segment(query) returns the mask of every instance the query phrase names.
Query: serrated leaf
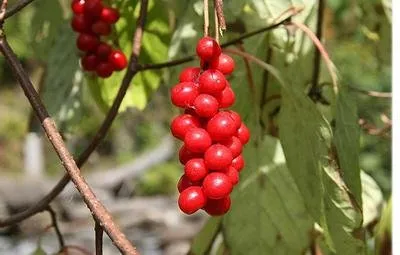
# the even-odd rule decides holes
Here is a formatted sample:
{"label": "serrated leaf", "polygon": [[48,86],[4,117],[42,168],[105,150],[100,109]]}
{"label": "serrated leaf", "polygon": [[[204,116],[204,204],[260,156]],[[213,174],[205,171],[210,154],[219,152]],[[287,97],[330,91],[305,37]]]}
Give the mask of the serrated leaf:
{"label": "serrated leaf", "polygon": [[192,243],[190,250],[188,254],[193,255],[201,255],[206,254],[206,253],[212,245],[215,238],[219,231],[221,222],[221,217],[213,217],[208,220],[200,231],[193,240]]}

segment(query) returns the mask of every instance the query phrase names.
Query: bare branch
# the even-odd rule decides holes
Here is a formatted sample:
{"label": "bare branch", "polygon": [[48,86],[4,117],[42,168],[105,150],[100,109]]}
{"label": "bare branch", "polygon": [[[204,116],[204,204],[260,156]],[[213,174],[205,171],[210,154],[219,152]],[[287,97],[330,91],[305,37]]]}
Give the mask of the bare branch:
{"label": "bare branch", "polygon": [[208,36],[209,26],[209,9],[208,0],[204,0],[203,3],[203,7],[204,23],[204,36]]}
{"label": "bare branch", "polygon": [[391,99],[392,97],[392,93],[390,92],[382,92],[376,91],[364,90],[356,87],[350,86],[348,86],[350,89],[360,93],[363,94],[373,97],[382,98],[387,98]]}
{"label": "bare branch", "polygon": [[218,21],[219,29],[224,30],[226,30],[226,23],[223,11],[223,0],[214,0],[214,6],[216,13],[216,14]]}
{"label": "bare branch", "polygon": [[34,1],[35,0],[21,0],[15,4],[5,13],[5,17],[4,18],[6,19],[12,16],[20,11],[28,5]]}
{"label": "bare branch", "polygon": [[95,247],[96,255],[103,255],[103,229],[99,223],[95,219]]}
{"label": "bare branch", "polygon": [[49,205],[46,210],[49,212],[51,219],[52,223],[52,227],[53,226],[57,236],[60,248],[60,251],[63,251],[65,248],[65,242],[62,234],[59,227],[57,220],[56,214],[55,212],[50,205]]}
{"label": "bare branch", "polygon": [[0,7],[0,23],[1,25],[4,21],[5,16],[8,3],[8,0],[3,0]]}

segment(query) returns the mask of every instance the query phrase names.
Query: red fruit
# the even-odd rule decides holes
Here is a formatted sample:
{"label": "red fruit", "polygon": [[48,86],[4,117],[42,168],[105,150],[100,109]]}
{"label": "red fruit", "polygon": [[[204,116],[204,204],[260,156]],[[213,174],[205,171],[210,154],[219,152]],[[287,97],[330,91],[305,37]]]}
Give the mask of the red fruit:
{"label": "red fruit", "polygon": [[242,153],[242,150],[243,146],[241,142],[237,137],[233,136],[232,137],[228,139],[221,142],[221,144],[227,147],[232,153],[233,158],[237,157],[238,156]]}
{"label": "red fruit", "polygon": [[102,42],[98,45],[98,46],[96,50],[96,56],[100,59],[105,61],[108,60],[109,55],[111,54],[112,48],[109,44]]}
{"label": "red fruit", "polygon": [[103,21],[99,20],[92,24],[91,28],[92,32],[98,35],[106,36],[110,34],[111,32],[111,25]]}
{"label": "red fruit", "polygon": [[109,56],[109,57],[108,61],[111,63],[114,68],[114,70],[118,71],[122,70],[127,67],[128,63],[127,59],[124,53],[120,50],[113,50]]}
{"label": "red fruit", "polygon": [[208,169],[217,170],[221,170],[226,169],[230,164],[231,166],[232,160],[233,158],[232,153],[226,146],[219,144],[214,144],[209,147],[204,154],[204,159],[206,166]]}
{"label": "red fruit", "polygon": [[89,32],[90,30],[91,23],[86,19],[84,15],[77,14],[79,15],[74,15],[71,21],[71,26],[74,31],[83,33],[85,32]]}
{"label": "red fruit", "polygon": [[192,214],[196,212],[198,210],[204,207],[207,199],[204,194],[201,188],[202,187],[195,186],[191,186],[193,187],[189,187],[180,193],[178,201],[179,208],[185,213],[188,214]]}
{"label": "red fruit", "polygon": [[192,106],[194,101],[199,94],[198,90],[194,82],[183,82],[174,86],[171,90],[171,100],[173,104],[179,107],[183,108]]}
{"label": "red fruit", "polygon": [[202,153],[206,151],[211,145],[212,141],[209,135],[205,129],[199,128],[193,128],[189,130],[188,130],[184,138],[184,143],[186,148],[190,151],[196,153]]}
{"label": "red fruit", "polygon": [[113,72],[113,68],[111,64],[107,62],[101,62],[97,65],[96,72],[99,77],[106,78],[111,76]]}
{"label": "red fruit", "polygon": [[95,51],[99,43],[99,39],[96,36],[85,33],[80,33],[77,39],[76,45],[77,43],[77,48],[83,51]]}
{"label": "red fruit", "polygon": [[188,114],[185,114],[175,117],[171,123],[170,129],[173,136],[179,139],[183,140],[188,130],[192,128],[200,127],[201,125],[199,119],[192,115]]}
{"label": "red fruit", "polygon": [[237,131],[237,136],[240,140],[243,145],[248,143],[248,142],[250,138],[250,132],[246,125],[242,122],[242,123],[238,130]]}
{"label": "red fruit", "polygon": [[210,215],[213,216],[219,216],[224,214],[228,212],[230,208],[231,204],[231,200],[229,196],[228,196],[221,199],[216,199],[218,200],[212,199],[208,199],[203,209]]}
{"label": "red fruit", "polygon": [[109,24],[113,24],[117,22],[120,16],[118,10],[113,8],[108,7],[104,7],[102,10],[100,17],[101,20],[108,23]]}
{"label": "red fruit", "polygon": [[199,76],[201,69],[198,67],[187,67],[180,73],[179,80],[181,82],[195,82]]}
{"label": "red fruit", "polygon": [[184,145],[180,148],[179,153],[179,160],[181,164],[185,165],[190,159],[197,158],[202,158],[203,156],[203,154],[201,153],[196,153],[189,151]]}
{"label": "red fruit", "polygon": [[101,0],[87,0],[85,1],[84,10],[84,14],[88,16],[89,17],[96,18],[100,16],[102,12],[103,7],[102,2]]}
{"label": "red fruit", "polygon": [[201,186],[201,182],[192,182],[186,177],[188,176],[182,175],[179,180],[177,184],[177,187],[180,194],[181,192],[189,187],[194,186]]}
{"label": "red fruit", "polygon": [[237,170],[239,172],[243,169],[245,164],[242,154],[238,156],[232,160],[232,162],[231,166]]}
{"label": "red fruit", "polygon": [[199,40],[199,41],[196,48],[197,55],[203,60],[210,60],[214,58],[217,58],[221,53],[221,49],[217,42],[212,38],[210,37],[204,37]]}
{"label": "red fruit", "polygon": [[234,120],[235,126],[238,130],[239,129],[242,123],[240,115],[236,112],[232,110],[227,110],[229,111],[225,111],[230,114],[231,118]]}
{"label": "red fruit", "polygon": [[225,75],[228,75],[232,73],[235,67],[235,63],[233,59],[230,56],[223,53],[221,54],[220,54],[218,58],[213,59],[210,63],[210,68],[215,69],[216,69],[221,72]]}
{"label": "red fruit", "polygon": [[235,96],[234,92],[230,86],[226,86],[225,89],[216,96],[217,99],[221,108],[227,108],[233,105],[235,101]]}
{"label": "red fruit", "polygon": [[97,66],[99,62],[99,61],[96,55],[92,54],[88,54],[84,56],[83,56],[81,60],[81,64],[83,69],[86,71],[92,71],[96,70]]}
{"label": "red fruit", "polygon": [[233,185],[236,185],[239,181],[239,173],[234,167],[230,166],[227,170],[228,171],[224,172],[229,178]]}
{"label": "red fruit", "polygon": [[217,94],[223,91],[227,85],[227,82],[223,74],[217,70],[211,69],[204,71],[199,77],[199,88],[200,92],[208,94]]}
{"label": "red fruit", "polygon": [[222,141],[228,139],[237,133],[237,129],[235,124],[235,120],[232,118],[230,113],[226,112],[219,112],[213,117],[209,120],[206,127],[207,131],[210,135],[214,142],[215,141]]}
{"label": "red fruit", "polygon": [[71,4],[71,8],[74,14],[82,14],[84,11],[85,0],[73,0]]}
{"label": "red fruit", "polygon": [[205,177],[202,185],[204,194],[205,195],[209,198],[214,199],[221,199],[229,195],[231,192],[233,188],[232,182],[226,174],[218,172],[212,172]]}
{"label": "red fruit", "polygon": [[205,165],[204,160],[201,158],[196,158],[189,160],[185,165],[184,169],[185,173],[185,175],[189,180],[194,182],[199,181],[200,181],[206,177],[208,170]]}
{"label": "red fruit", "polygon": [[202,117],[209,118],[217,114],[219,107],[219,103],[216,98],[210,95],[206,94],[199,94],[194,101],[193,105],[196,112],[198,116]]}

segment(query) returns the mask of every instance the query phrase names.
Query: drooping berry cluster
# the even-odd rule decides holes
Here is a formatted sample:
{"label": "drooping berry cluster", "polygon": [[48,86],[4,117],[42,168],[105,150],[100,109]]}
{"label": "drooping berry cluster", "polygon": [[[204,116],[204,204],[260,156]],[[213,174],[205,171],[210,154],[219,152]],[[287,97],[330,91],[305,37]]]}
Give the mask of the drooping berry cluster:
{"label": "drooping berry cluster", "polygon": [[231,204],[230,193],[239,180],[239,173],[244,167],[242,152],[243,145],[249,141],[250,133],[248,129],[237,112],[225,109],[235,104],[235,95],[229,83],[224,76],[233,73],[235,64],[232,58],[221,52],[221,48],[216,41],[209,37],[204,37],[198,42],[196,50],[197,54],[200,58],[201,67],[188,67],[181,72],[179,78],[180,82],[171,89],[171,100],[174,105],[184,109],[184,113],[175,117],[171,124],[171,134],[184,142],[179,152],[179,160],[184,166],[184,172],[177,185],[180,193],[178,203],[181,210],[187,214],[191,214],[203,208],[210,216],[224,215],[229,209]]}
{"label": "drooping berry cluster", "polygon": [[118,10],[104,5],[101,0],[72,0],[71,7],[74,14],[71,23],[73,30],[79,33],[76,43],[77,47],[85,54],[81,57],[81,65],[84,70],[90,72],[95,72],[99,77],[106,78],[112,75],[113,72],[123,70],[127,65],[127,61],[126,57],[122,51],[114,48],[103,39],[110,34],[112,30],[112,25],[116,23],[119,18],[119,14]]}

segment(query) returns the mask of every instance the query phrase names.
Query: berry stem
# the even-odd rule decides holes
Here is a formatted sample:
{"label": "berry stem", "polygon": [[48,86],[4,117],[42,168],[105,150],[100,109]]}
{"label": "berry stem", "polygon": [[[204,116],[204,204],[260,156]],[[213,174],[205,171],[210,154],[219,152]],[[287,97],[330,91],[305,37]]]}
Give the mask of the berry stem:
{"label": "berry stem", "polygon": [[213,7],[215,7],[214,10],[214,14],[215,30],[215,39],[219,45],[220,39],[220,26],[217,14],[216,6]]}
{"label": "berry stem", "polygon": [[225,18],[223,12],[223,0],[214,0],[214,6],[216,13],[217,18],[218,20],[219,28],[219,32],[222,32],[222,30],[226,30],[226,23]]}
{"label": "berry stem", "polygon": [[209,24],[209,7],[208,0],[205,0],[203,1],[204,5],[204,35],[205,37],[208,36]]}

